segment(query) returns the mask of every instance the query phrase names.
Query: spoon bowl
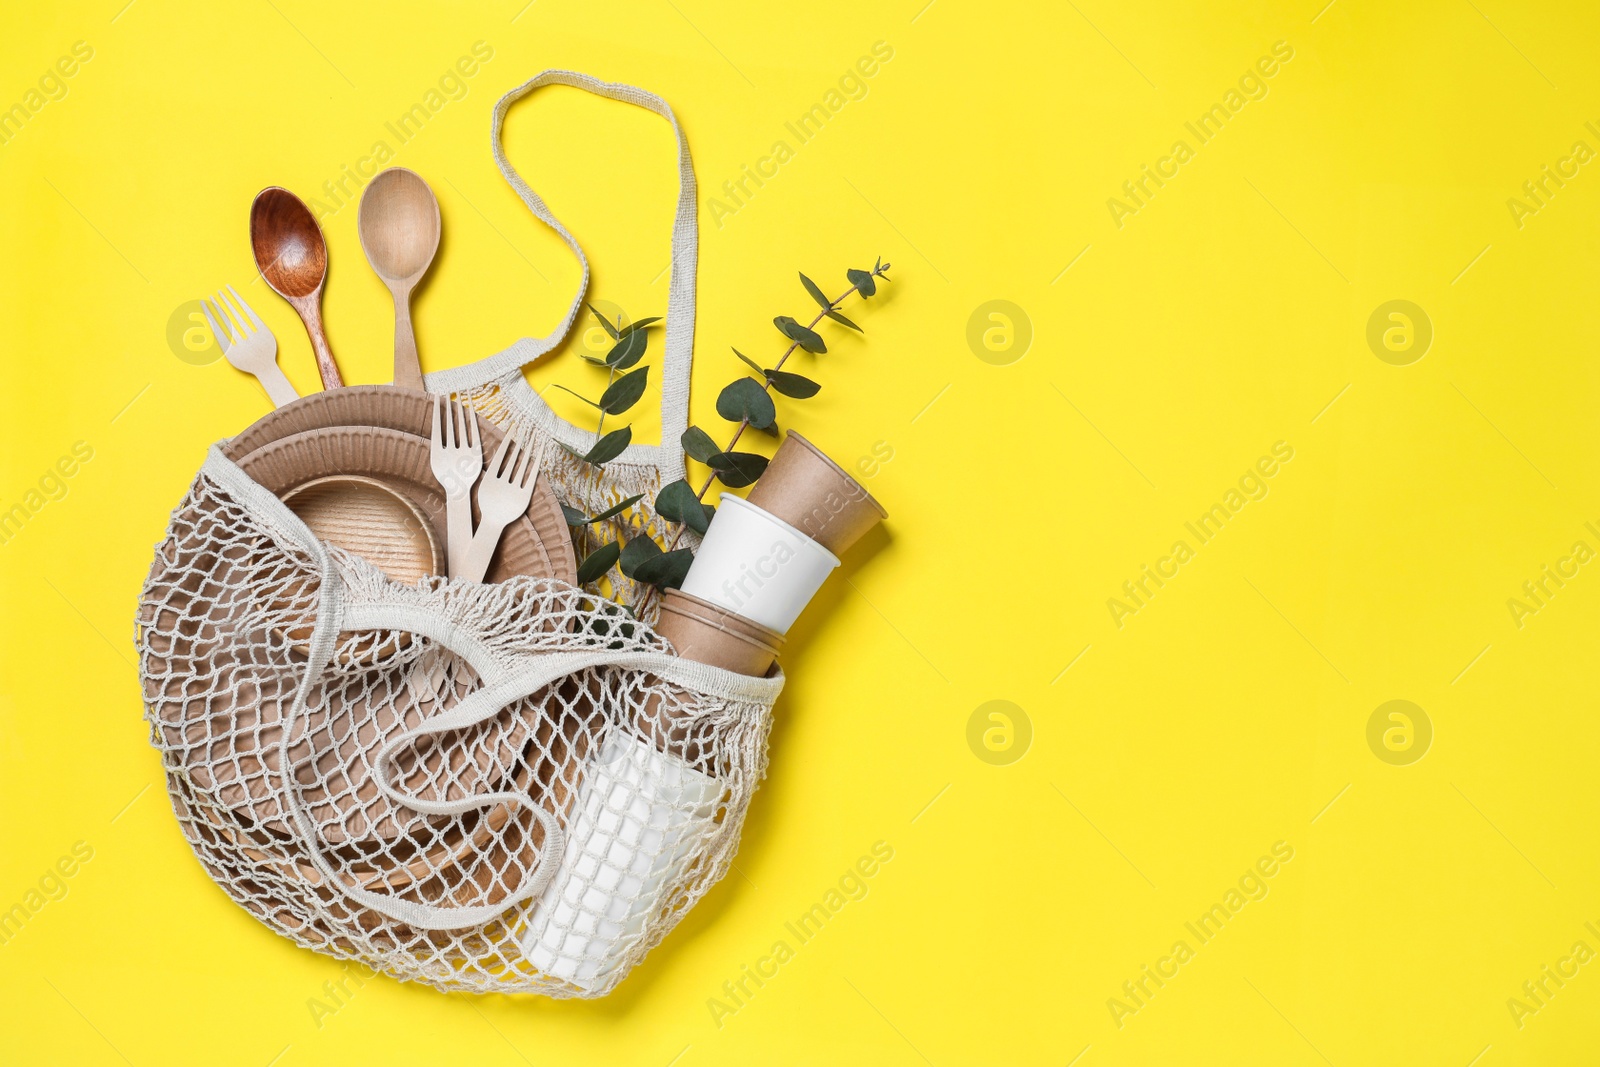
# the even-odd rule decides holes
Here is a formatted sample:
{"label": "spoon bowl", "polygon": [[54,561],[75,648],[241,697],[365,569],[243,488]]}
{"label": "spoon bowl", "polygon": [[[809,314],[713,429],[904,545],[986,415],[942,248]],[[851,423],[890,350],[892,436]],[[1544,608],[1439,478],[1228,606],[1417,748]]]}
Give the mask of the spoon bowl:
{"label": "spoon bowl", "polygon": [[438,249],[442,227],[438,202],[429,185],[412,170],[397,167],[384,170],[369,182],[362,196],[358,217],[358,229],[362,246],[370,265],[391,291],[395,307],[395,360],[394,385],[422,391],[424,387],[410,314],[410,295],[433,261]]}
{"label": "spoon bowl", "polygon": [[329,265],[326,239],[310,210],[296,195],[280,187],[269,187],[259,192],[252,205],[250,216],[250,235],[253,254],[264,281],[296,310],[304,324],[313,347],[324,388],[341,388],[342,380],[327,341],[321,315],[321,296]]}

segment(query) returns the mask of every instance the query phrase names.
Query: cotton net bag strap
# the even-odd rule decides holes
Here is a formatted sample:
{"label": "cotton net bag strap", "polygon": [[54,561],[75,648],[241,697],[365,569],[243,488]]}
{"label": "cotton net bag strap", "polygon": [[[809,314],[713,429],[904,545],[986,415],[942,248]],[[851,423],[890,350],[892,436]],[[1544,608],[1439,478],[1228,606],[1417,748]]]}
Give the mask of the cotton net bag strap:
{"label": "cotton net bag strap", "polygon": [[[547,70],[509,92],[495,103],[491,131],[494,161],[533,216],[557,232],[582,265],[582,281],[558,327],[544,338],[524,338],[497,355],[426,376],[428,392],[455,394],[523,441],[540,437],[584,454],[594,443],[592,435],[555,414],[522,377],[522,367],[542,358],[564,340],[581,313],[589,288],[589,262],[577,240],[509,162],[503,140],[507,109],[525,96],[548,85],[564,85],[648,110],[670,122],[678,147],[678,200],[672,227],[672,253],[661,376],[661,445],[630,445],[602,470],[585,464],[559,448],[548,449],[550,477],[561,500],[593,516],[635,494],[643,494],[634,534],[667,534],[652,505],[660,488],[683,477],[683,451],[678,442],[689,425],[690,367],[694,357],[694,277],[699,260],[694,165],[683,131],[670,105],[655,94],[565,70]],[[617,591],[619,600],[637,607],[643,590],[624,580]],[[578,530],[580,554],[599,546],[602,531]],[[698,544],[698,535],[685,533],[687,547]]]}

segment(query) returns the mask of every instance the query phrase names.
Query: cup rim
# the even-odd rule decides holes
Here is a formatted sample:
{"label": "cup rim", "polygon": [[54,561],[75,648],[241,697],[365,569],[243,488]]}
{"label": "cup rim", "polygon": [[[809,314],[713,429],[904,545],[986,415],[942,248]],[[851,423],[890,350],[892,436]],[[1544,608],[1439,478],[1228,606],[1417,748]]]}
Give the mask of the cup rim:
{"label": "cup rim", "polygon": [[847,471],[834,459],[803,435],[790,428],[786,433],[786,439],[793,438],[810,453],[834,471],[837,476],[861,490],[862,500],[878,512],[882,520],[887,520],[889,511],[866,488],[858,479]]}
{"label": "cup rim", "polygon": [[814,538],[764,509],[735,494],[725,490],[719,499],[719,506],[735,505],[737,510],[741,508],[749,510],[782,530],[792,534],[801,541],[810,545],[825,558],[832,561],[832,569],[842,565],[842,561],[831,551]]}
{"label": "cup rim", "polygon": [[777,655],[785,642],[785,635],[719,604],[686,592],[678,587],[666,591],[662,598],[661,609],[769,650]]}

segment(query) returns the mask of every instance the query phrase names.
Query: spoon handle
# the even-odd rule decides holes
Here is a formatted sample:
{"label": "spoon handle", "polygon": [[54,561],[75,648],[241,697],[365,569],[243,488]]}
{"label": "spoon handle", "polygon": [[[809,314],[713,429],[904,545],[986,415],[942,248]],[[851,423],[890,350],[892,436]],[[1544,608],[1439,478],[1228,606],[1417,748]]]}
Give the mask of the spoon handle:
{"label": "spoon handle", "polygon": [[320,290],[308,297],[291,301],[302,319],[312,346],[324,390],[343,388],[342,378],[327,341],[320,306]]}
{"label": "spoon handle", "polygon": [[418,391],[424,391],[423,379],[410,311],[410,291],[398,287],[392,290],[395,313],[394,367],[393,384],[398,387]]}

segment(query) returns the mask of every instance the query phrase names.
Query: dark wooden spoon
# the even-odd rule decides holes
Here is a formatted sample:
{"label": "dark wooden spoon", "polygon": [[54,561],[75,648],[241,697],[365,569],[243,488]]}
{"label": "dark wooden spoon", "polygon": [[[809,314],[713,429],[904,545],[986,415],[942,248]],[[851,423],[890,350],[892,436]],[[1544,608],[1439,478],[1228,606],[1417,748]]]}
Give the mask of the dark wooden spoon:
{"label": "dark wooden spoon", "polygon": [[325,390],[339,388],[344,384],[327,342],[321,311],[321,299],[328,266],[327,246],[319,225],[306,205],[296,195],[280,187],[268,187],[259,193],[251,206],[250,233],[253,253],[262,278],[297,311],[308,333]]}

